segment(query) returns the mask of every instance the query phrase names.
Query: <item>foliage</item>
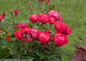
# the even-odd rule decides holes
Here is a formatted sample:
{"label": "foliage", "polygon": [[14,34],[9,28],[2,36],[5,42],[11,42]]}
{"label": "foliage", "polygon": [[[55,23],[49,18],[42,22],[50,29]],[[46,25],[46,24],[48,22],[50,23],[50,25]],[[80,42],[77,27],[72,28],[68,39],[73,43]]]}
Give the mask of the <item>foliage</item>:
{"label": "foliage", "polygon": [[81,46],[79,47],[75,45],[75,46],[77,49],[78,50],[74,51],[74,54],[77,55],[73,57],[72,61],[86,61],[86,37],[84,37],[84,43],[79,45]]}

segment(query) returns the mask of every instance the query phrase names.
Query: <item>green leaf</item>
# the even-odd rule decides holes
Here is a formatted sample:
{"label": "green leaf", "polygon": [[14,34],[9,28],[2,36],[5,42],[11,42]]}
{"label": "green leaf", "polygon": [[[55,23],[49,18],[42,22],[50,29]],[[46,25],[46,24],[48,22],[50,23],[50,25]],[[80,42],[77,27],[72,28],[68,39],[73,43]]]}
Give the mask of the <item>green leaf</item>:
{"label": "green leaf", "polygon": [[10,47],[12,47],[10,45],[10,41],[2,39],[3,40],[1,40],[3,45],[5,48]]}
{"label": "green leaf", "polygon": [[12,49],[9,49],[11,54],[12,55],[16,55],[18,53]]}
{"label": "green leaf", "polygon": [[51,57],[53,58],[48,59],[48,61],[62,61],[60,59],[56,57]]}
{"label": "green leaf", "polygon": [[66,52],[59,48],[57,50],[59,55],[60,54],[62,56],[66,56],[68,54]]}
{"label": "green leaf", "polygon": [[34,52],[39,56],[40,56],[40,59],[43,59],[45,56],[44,51],[42,49],[38,49]]}
{"label": "green leaf", "polygon": [[20,55],[16,54],[17,55],[13,55],[13,59],[20,59]]}
{"label": "green leaf", "polygon": [[18,43],[17,42],[13,42],[12,47],[12,48],[17,50],[18,48]]}

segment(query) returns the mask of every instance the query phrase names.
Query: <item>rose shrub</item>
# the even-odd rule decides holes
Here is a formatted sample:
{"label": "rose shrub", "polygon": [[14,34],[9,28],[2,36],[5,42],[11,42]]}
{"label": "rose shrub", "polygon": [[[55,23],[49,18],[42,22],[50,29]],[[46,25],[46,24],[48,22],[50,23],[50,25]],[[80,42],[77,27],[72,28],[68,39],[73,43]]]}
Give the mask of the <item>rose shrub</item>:
{"label": "rose shrub", "polygon": [[[65,24],[62,22],[63,19],[58,11],[54,10],[48,9],[48,12],[47,13],[43,12],[39,12],[38,14],[34,14],[32,13],[29,17],[29,19],[27,23],[25,22],[21,23],[23,22],[17,20],[16,18],[19,13],[20,13],[18,9],[16,9],[11,11],[11,16],[15,16],[11,19],[3,22],[4,21],[1,21],[2,20],[6,19],[4,17],[7,15],[4,11],[2,15],[0,15],[0,20],[1,25],[0,28],[2,30],[0,36],[0,40],[1,40],[0,42],[2,46],[0,48],[1,48],[0,57],[3,58],[8,58],[25,59],[33,59],[33,61],[51,61],[56,60],[60,61],[61,60],[61,56],[63,53],[59,51],[63,51],[58,47],[62,47],[60,46],[67,44],[68,42],[67,36],[71,33],[71,28],[70,28]],[[48,5],[50,1],[48,0],[44,3]],[[38,3],[42,3],[45,0],[38,0],[40,2]],[[5,51],[6,51],[5,54],[1,54]],[[7,24],[4,24],[5,23]]]}

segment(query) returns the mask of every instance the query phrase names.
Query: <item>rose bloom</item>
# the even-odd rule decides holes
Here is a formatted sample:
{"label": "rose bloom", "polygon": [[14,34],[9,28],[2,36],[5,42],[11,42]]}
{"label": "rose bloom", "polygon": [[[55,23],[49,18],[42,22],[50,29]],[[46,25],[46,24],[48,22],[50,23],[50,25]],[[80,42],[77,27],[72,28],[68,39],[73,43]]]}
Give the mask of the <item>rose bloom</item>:
{"label": "rose bloom", "polygon": [[22,39],[24,35],[23,34],[23,29],[21,28],[19,29],[15,32],[14,33],[15,37],[18,39]]}
{"label": "rose bloom", "polygon": [[60,46],[68,43],[67,36],[66,35],[59,32],[56,32],[54,36],[53,35],[53,39],[55,43],[55,44]]}
{"label": "rose bloom", "polygon": [[3,15],[0,15],[0,20],[4,19],[3,18]]}
{"label": "rose bloom", "polygon": [[64,20],[63,19],[60,15],[58,11],[53,10],[49,10],[51,11],[48,11],[48,15],[52,17],[55,17],[56,19],[56,20],[60,21]]}
{"label": "rose bloom", "polygon": [[29,35],[33,38],[37,39],[39,30],[35,29],[32,28],[30,34]]}
{"label": "rose bloom", "polygon": [[66,31],[64,33],[65,35],[69,35],[71,32],[71,28],[68,27]]}
{"label": "rose bloom", "polygon": [[39,21],[46,24],[49,20],[49,15],[48,15],[44,13],[39,13],[38,16],[38,21]]}
{"label": "rose bloom", "polygon": [[17,9],[15,9],[14,12],[15,15],[19,14],[19,10]]}
{"label": "rose bloom", "polygon": [[50,36],[47,32],[41,31],[38,33],[38,40],[42,43],[46,43],[50,41],[49,38],[50,40]]}
{"label": "rose bloom", "polygon": [[32,14],[31,16],[30,14],[29,20],[33,22],[37,22],[38,19],[37,18],[38,16],[34,14]]}
{"label": "rose bloom", "polygon": [[19,27],[23,28],[27,26],[27,24],[25,23],[20,23],[15,26],[15,27]]}
{"label": "rose bloom", "polygon": [[29,37],[27,38],[26,39],[25,37],[24,42],[28,41],[29,43],[31,40],[31,38]]}
{"label": "rose bloom", "polygon": [[29,29],[31,28],[27,26],[23,28],[21,29],[23,29],[23,33],[26,34],[30,34],[31,29]]}
{"label": "rose bloom", "polygon": [[56,21],[55,24],[55,29],[58,31],[63,33],[67,30],[68,26],[61,21]]}
{"label": "rose bloom", "polygon": [[56,18],[54,17],[50,17],[49,20],[49,24],[54,24],[56,20]]}

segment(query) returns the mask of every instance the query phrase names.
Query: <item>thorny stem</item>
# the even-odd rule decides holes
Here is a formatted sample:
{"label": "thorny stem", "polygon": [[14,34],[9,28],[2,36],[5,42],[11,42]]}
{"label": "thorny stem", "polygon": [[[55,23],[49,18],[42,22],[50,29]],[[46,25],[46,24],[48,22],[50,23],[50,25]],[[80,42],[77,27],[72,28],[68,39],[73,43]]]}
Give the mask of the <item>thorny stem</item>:
{"label": "thorny stem", "polygon": [[48,29],[49,30],[50,30],[52,26],[51,23]]}
{"label": "thorny stem", "polygon": [[39,7],[39,9],[42,13],[41,4],[42,6],[41,0],[39,5],[38,3]]}
{"label": "thorny stem", "polygon": [[23,49],[22,46],[22,41],[18,41],[20,40],[17,41],[20,47],[20,58],[22,58],[22,57],[21,53]]}
{"label": "thorny stem", "polygon": [[44,9],[42,10],[45,11],[47,7],[47,4],[46,4]]}

